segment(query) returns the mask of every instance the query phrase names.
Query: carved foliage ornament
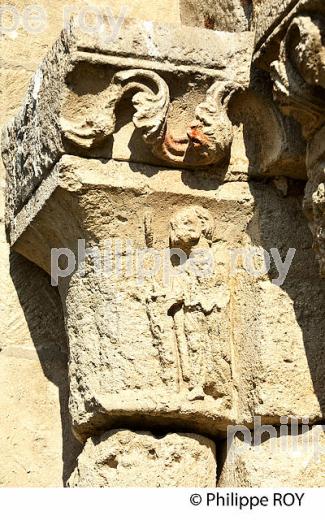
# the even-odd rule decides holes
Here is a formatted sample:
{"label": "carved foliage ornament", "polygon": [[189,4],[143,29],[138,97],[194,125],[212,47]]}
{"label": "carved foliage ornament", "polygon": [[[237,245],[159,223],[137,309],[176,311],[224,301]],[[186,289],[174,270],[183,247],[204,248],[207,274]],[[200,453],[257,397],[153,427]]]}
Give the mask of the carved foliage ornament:
{"label": "carved foliage ornament", "polygon": [[324,153],[325,117],[325,18],[321,16],[302,15],[293,20],[281,45],[279,60],[273,63],[271,72],[274,83],[274,93],[284,113],[293,116],[301,123],[305,137],[308,141],[307,165],[308,173],[308,181],[306,187],[304,201],[304,211],[309,221],[314,241],[313,245],[320,267],[320,275],[325,278],[325,157]]}
{"label": "carved foliage ornament", "polygon": [[310,138],[325,122],[325,47],[324,43],[325,25],[325,18],[318,16],[301,15],[293,20],[281,45],[279,59],[271,64],[271,75],[274,82],[274,90],[275,96],[285,114],[295,117],[302,125],[305,137]]}
{"label": "carved foliage ornament", "polygon": [[117,72],[114,76],[108,91],[106,104],[103,112],[96,115],[95,120],[85,121],[80,125],[62,118],[61,123],[65,138],[78,146],[89,149],[100,143],[115,132],[116,124],[116,118],[115,111],[118,103],[126,93],[131,93],[134,109],[133,122],[136,128],[141,130],[144,142],[150,147],[154,156],[170,164],[194,167],[220,163],[226,159],[229,154],[233,138],[232,124],[227,115],[227,109],[230,98],[237,87],[233,84],[217,80],[208,90],[204,102],[197,107],[194,120],[184,136],[179,138],[173,137],[168,129],[168,114],[170,103],[170,97],[168,85],[158,74],[152,71],[136,69]]}

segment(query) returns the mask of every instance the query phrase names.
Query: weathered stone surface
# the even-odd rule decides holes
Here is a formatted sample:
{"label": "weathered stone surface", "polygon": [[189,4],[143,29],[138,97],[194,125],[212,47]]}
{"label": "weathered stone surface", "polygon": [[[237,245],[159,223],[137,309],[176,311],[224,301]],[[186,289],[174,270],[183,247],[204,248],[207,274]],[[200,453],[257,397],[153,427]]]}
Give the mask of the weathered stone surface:
{"label": "weathered stone surface", "polygon": [[[233,138],[231,125],[226,110],[231,94],[248,83],[252,44],[252,35],[248,33],[239,34],[219,33],[193,27],[185,35],[181,28],[128,20],[124,22],[117,39],[112,42],[104,40],[105,30],[95,38],[81,30],[77,23],[72,24],[70,31],[64,32],[34,77],[25,107],[4,135],[3,156],[9,176],[8,225],[13,214],[19,210],[64,152],[95,157],[106,158],[193,167],[216,164],[227,160]],[[121,105],[120,100],[135,86],[137,93],[131,98],[136,111],[132,123],[125,125],[132,117],[129,103]],[[124,119],[124,124],[117,123],[117,117]],[[118,104],[122,112],[116,114]],[[87,85],[82,81],[87,76]],[[196,79],[193,84],[192,73]]]}
{"label": "weathered stone surface", "polygon": [[[65,344],[63,325],[59,327],[56,289],[51,286],[46,276],[22,257],[13,253],[9,262],[9,249],[4,232],[4,208],[5,170],[0,159],[0,298],[1,400],[0,464],[1,486],[51,486],[60,487],[71,470],[74,454],[71,436],[69,415],[67,409],[68,392],[66,356],[59,351]],[[1,126],[16,114],[24,99],[33,73],[71,15],[71,5],[74,12],[79,13],[90,2],[58,0],[51,2],[40,0],[34,3],[25,0],[14,0],[10,2],[22,16],[24,9],[34,5],[45,10],[46,22],[44,29],[37,34],[24,29],[21,22],[17,29],[1,35],[0,42],[0,122]],[[157,0],[149,6],[146,1],[134,0],[128,6],[128,16],[151,20],[167,19],[171,22],[179,22],[178,0]],[[109,7],[117,18],[126,2],[122,0],[110,0]],[[107,1],[93,0],[90,4],[107,8]],[[41,363],[37,352],[44,345]],[[6,26],[6,20],[2,17],[2,23]]]}
{"label": "weathered stone surface", "polygon": [[300,15],[324,16],[325,12],[325,6],[323,0],[290,0],[270,2],[262,0],[256,0],[254,7],[255,12],[253,25],[254,24],[256,28],[256,44],[254,56],[254,61],[258,66],[269,70],[270,64],[277,59],[281,42],[285,36],[288,28],[293,20]]}
{"label": "weathered stone surface", "polygon": [[284,116],[273,99],[271,82],[266,74],[254,68],[251,73],[250,88],[233,96],[229,106],[229,115],[233,124],[234,134],[229,170],[234,178],[236,174],[243,180],[246,172],[248,177],[255,178],[276,177],[280,176],[305,180],[307,177],[305,160],[306,150],[306,144],[299,124],[293,118]]}
{"label": "weathered stone surface", "polygon": [[5,272],[2,264],[0,287],[2,298],[0,309],[2,326],[0,348],[0,384],[2,389],[0,415],[0,448],[1,454],[0,487],[41,487],[60,487],[71,473],[75,459],[80,450],[80,445],[73,436],[71,429],[71,420],[68,409],[67,350],[63,319],[59,297],[56,290],[50,286],[48,276],[38,268],[16,253],[12,253],[10,259],[12,282],[18,294],[11,292],[3,282]]}
{"label": "weathered stone surface", "polygon": [[106,433],[100,437],[92,438],[88,440],[82,453],[79,457],[77,466],[69,481],[69,487],[191,487],[195,488],[214,487],[216,480],[216,461],[215,444],[210,440],[199,435],[175,433],[157,437],[148,432],[136,432],[117,430]]}
{"label": "weathered stone surface", "polygon": [[310,141],[308,146],[307,165],[309,180],[306,186],[304,202],[304,207],[305,213],[308,219],[313,236],[313,245],[319,265],[321,277],[325,277],[325,239],[324,235],[325,217],[324,205],[325,199],[325,153],[324,144],[325,126],[323,126]]}
{"label": "weathered stone surface", "polygon": [[324,43],[325,29],[325,8],[323,3],[315,2],[299,2],[294,16],[290,17],[283,25],[283,33],[279,48],[278,54],[270,66],[271,77],[274,83],[273,89],[275,98],[284,114],[294,117],[300,124],[308,144],[307,148],[306,161],[308,180],[305,192],[304,207],[305,213],[309,221],[314,240],[314,247],[320,266],[320,275],[325,277],[325,267],[324,228],[325,218],[324,206],[325,154],[323,142],[325,123],[325,49]]}
{"label": "weathered stone surface", "polygon": [[[49,386],[35,376],[39,417],[26,395],[19,404],[24,422],[33,414],[29,443],[46,410],[55,410],[55,398],[47,406],[43,394],[59,386],[63,437],[64,481],[71,469],[79,445],[71,441],[70,421],[77,437],[86,444],[71,482],[72,486],[132,485],[148,462],[149,479],[136,481],[142,485],[215,485],[215,445],[196,434],[223,437],[229,425],[253,426],[255,416],[279,429],[280,416],[306,417],[311,424],[324,419],[324,287],[318,276],[311,236],[302,209],[303,190],[308,171],[304,207],[314,239],[314,247],[324,275],[324,31],[324,3],[314,0],[282,3],[275,22],[274,5],[255,1],[256,50],[251,67],[254,33],[244,32],[250,25],[251,2],[223,1],[218,4],[183,2],[178,13],[195,28],[124,19],[116,39],[111,41],[108,17],[97,34],[85,33],[75,20],[63,33],[35,75],[24,107],[4,133],[3,154],[8,172],[7,229],[11,246],[51,275],[59,287],[69,345],[66,349],[57,291],[48,291],[48,278],[35,268],[28,267],[39,302],[24,292],[20,256],[11,257],[13,278],[26,319],[5,314],[18,306],[12,289],[1,311],[9,327],[1,342],[4,376],[18,380],[14,357],[25,358],[18,369],[36,371],[37,359],[29,349],[32,339]],[[264,483],[260,468],[271,448],[265,443],[261,452],[254,446],[242,462],[237,438],[235,464],[228,453],[219,485]],[[23,46],[12,33],[15,51],[10,73],[7,61],[1,83],[17,78],[7,113],[13,113],[19,93],[26,83],[36,52],[22,72],[14,59],[24,54]],[[18,478],[26,485],[35,485],[37,469],[27,457],[26,475],[21,471]],[[284,474],[283,485],[305,484],[297,475],[299,461]],[[195,480],[195,456],[210,468],[203,483]],[[58,463],[48,477],[39,472],[46,485],[58,482]],[[312,461],[309,470],[310,479],[316,487],[321,481]],[[64,254],[69,255],[66,276],[56,280],[54,270],[65,271]],[[42,438],[48,444],[50,423],[46,420]],[[151,429],[153,433],[132,433],[124,429]],[[6,485],[15,479],[4,476],[0,466],[0,478]],[[69,418],[67,414],[67,381],[70,385]],[[49,457],[55,457],[61,445],[55,443]],[[69,350],[69,372],[67,376],[65,350]],[[154,438],[154,433],[171,433],[163,438]],[[274,458],[282,472],[283,458]],[[213,27],[239,32],[215,32]],[[57,248],[67,248],[59,260]],[[136,460],[139,449],[145,462]],[[3,418],[10,425],[14,415]],[[7,261],[0,275],[10,268]],[[190,475],[181,468],[191,466]],[[46,40],[39,36],[37,46]],[[25,386],[19,381],[21,395]]]}
{"label": "weathered stone surface", "polygon": [[256,30],[256,42],[258,48],[263,43],[272,32],[273,30],[277,28],[285,16],[298,4],[299,0],[274,0],[271,2],[268,0],[253,0],[253,25]]}
{"label": "weathered stone surface", "polygon": [[[216,180],[201,178],[201,188],[206,184],[206,191],[198,191],[196,198],[189,184],[199,181],[198,172],[185,176],[183,172],[141,166],[112,161],[106,166],[103,162],[65,156],[52,176],[43,185],[18,217],[16,229],[19,234],[28,226],[29,219],[33,217],[33,224],[17,242],[17,249],[49,272],[51,268],[50,255],[52,248],[69,247],[78,258],[77,237],[86,237],[85,247],[97,245],[102,251],[108,236],[111,240],[112,272],[94,271],[90,257],[86,259],[85,276],[73,272],[69,278],[61,280],[61,293],[67,313],[66,325],[69,334],[71,389],[70,405],[75,429],[83,438],[102,426],[108,428],[130,420],[143,424],[176,424],[192,426],[195,431],[211,432],[223,429],[228,422],[233,420],[232,397],[229,296],[229,256],[225,249],[214,244],[214,219],[224,211],[232,215],[233,227],[227,231],[224,223],[217,231],[233,243],[237,208],[240,204],[236,199],[237,193],[249,198],[245,183],[228,190],[212,190]],[[193,217],[198,229],[198,247],[205,245],[214,267],[202,278],[193,276],[190,267],[182,275],[171,263],[166,253],[171,237],[171,220],[183,218],[176,209],[191,207],[194,202]],[[147,245],[149,239],[160,257],[159,269],[154,272],[135,256],[141,251],[152,255]],[[206,214],[211,215],[211,229],[207,235],[200,221]],[[184,365],[182,355],[184,347],[189,358]],[[37,244],[40,235],[44,237],[44,247]],[[98,218],[105,207],[104,221]],[[115,267],[120,258],[121,272]],[[65,226],[67,210],[71,217]],[[200,203],[210,207],[208,213]],[[246,211],[239,218],[247,218]]]}
{"label": "weathered stone surface", "polygon": [[216,2],[213,0],[180,0],[180,12],[181,22],[185,25],[192,25],[201,26],[213,30],[236,32],[246,31],[250,29],[250,25],[252,13],[252,5],[251,0],[220,0]]}
{"label": "weathered stone surface", "polygon": [[312,428],[304,425],[305,433],[288,434],[288,429],[286,424],[282,429],[282,434],[273,429],[274,438],[270,439],[270,435],[266,433],[262,442],[257,445],[252,445],[247,436],[246,443],[237,436],[230,447],[218,483],[219,487],[259,487],[268,488],[291,487],[324,487],[325,483],[324,465],[325,459],[325,435],[323,426],[316,426]]}
{"label": "weathered stone surface", "polygon": [[[93,260],[87,257],[84,276],[74,272],[60,282],[70,344],[71,410],[75,432],[83,439],[101,429],[132,424],[151,426],[183,425],[199,433],[216,434],[235,422],[251,424],[255,415],[261,415],[265,421],[276,423],[281,415],[309,416],[312,422],[323,417],[323,382],[324,352],[322,344],[324,316],[323,291],[311,249],[311,238],[301,207],[301,195],[290,193],[285,196],[275,187],[243,182],[215,185],[216,180],[195,172],[183,172],[112,161],[106,162],[65,156],[18,217],[15,225],[18,239],[15,248],[50,273],[50,248],[68,247],[78,259],[77,236],[85,237],[85,247],[96,246],[101,250],[108,236],[119,244],[120,271],[95,274]],[[161,264],[155,276],[150,268],[144,272],[134,269],[136,251],[152,247],[161,252],[170,245],[188,249],[182,235],[183,216],[194,226],[191,236],[206,247],[215,260],[213,275],[200,281],[187,272],[172,285],[172,264]],[[247,272],[242,262],[231,262],[243,254],[270,254],[275,235],[282,263],[291,249],[297,250],[280,287],[271,282],[279,279],[280,264],[270,264],[270,271]],[[200,218],[216,222],[212,236],[199,223]],[[191,188],[194,182],[201,186],[200,191]]]}
{"label": "weathered stone surface", "polygon": [[[241,402],[240,406],[254,416],[263,416],[269,424],[276,423],[281,415],[308,416],[313,420],[324,413],[324,393],[322,380],[324,368],[323,318],[319,314],[323,305],[324,285],[319,279],[314,255],[312,251],[312,238],[301,208],[303,192],[286,195],[275,189],[250,182],[250,187],[255,203],[254,215],[247,228],[251,246],[264,249],[269,255],[276,254],[275,245],[283,261],[291,248],[296,250],[284,282],[280,287],[269,281],[278,279],[278,269],[271,257],[271,266],[268,275],[253,277],[241,267],[237,273],[234,294],[235,307],[234,320],[234,341],[239,351],[236,357],[243,376],[239,383]],[[249,392],[244,391],[248,384]]]}

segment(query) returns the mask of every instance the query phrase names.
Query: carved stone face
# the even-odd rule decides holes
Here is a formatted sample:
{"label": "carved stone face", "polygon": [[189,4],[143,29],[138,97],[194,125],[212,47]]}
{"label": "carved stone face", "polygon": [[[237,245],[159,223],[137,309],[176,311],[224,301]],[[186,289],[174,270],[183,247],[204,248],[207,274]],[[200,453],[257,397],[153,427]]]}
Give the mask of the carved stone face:
{"label": "carved stone face", "polygon": [[214,226],[214,221],[210,212],[202,207],[196,206],[191,206],[180,210],[173,215],[170,222],[170,246],[180,248],[187,252],[200,243],[203,237],[208,244],[211,244]]}
{"label": "carved stone face", "polygon": [[201,221],[193,208],[188,208],[178,211],[171,220],[171,226],[170,241],[172,246],[176,247],[180,247],[185,249],[189,249],[194,246],[197,245],[201,237],[203,229]]}

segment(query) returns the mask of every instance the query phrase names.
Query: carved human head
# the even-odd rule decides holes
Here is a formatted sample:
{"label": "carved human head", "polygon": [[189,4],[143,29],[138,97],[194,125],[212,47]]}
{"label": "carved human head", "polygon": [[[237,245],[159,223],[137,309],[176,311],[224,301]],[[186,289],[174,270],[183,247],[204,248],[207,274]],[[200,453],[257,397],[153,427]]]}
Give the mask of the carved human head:
{"label": "carved human head", "polygon": [[214,220],[210,212],[202,207],[198,206],[188,206],[190,207],[182,208],[173,214],[170,221],[170,245],[173,247],[178,247],[184,250],[188,250],[191,249],[199,244],[202,238],[204,238],[210,246],[212,242],[214,227]]}

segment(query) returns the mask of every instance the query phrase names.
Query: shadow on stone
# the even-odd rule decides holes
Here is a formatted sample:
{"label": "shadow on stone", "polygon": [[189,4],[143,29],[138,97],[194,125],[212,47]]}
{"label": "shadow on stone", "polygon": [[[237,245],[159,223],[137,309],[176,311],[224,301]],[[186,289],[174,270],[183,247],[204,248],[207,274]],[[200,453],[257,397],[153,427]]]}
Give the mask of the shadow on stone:
{"label": "shadow on stone", "polygon": [[62,458],[63,464],[62,477],[64,487],[76,464],[76,460],[83,446],[74,438],[71,427],[71,420],[68,408],[69,392],[68,367],[68,350],[61,303],[57,289],[51,286],[49,277],[46,273],[17,253],[12,252],[10,256],[10,273],[17,292],[18,297],[25,316],[34,345],[45,377],[58,387],[62,430]]}
{"label": "shadow on stone", "polygon": [[[272,248],[277,249],[283,262],[290,248],[297,249],[286,278],[278,291],[288,294],[295,316],[295,320],[301,331],[302,339],[315,394],[318,400],[321,413],[324,418],[325,406],[325,388],[324,384],[325,362],[325,281],[320,278],[319,269],[312,247],[312,236],[302,209],[302,203],[304,188],[304,183],[299,181],[288,181],[288,195],[286,197],[269,184],[265,185],[254,182],[250,183],[250,189],[256,204],[254,216],[247,229],[254,246],[263,247],[269,254]],[[291,336],[290,322],[286,323],[283,333],[283,344],[291,342],[292,358],[286,354],[283,370],[287,370],[291,378],[291,383],[299,393],[307,383],[295,360],[295,336]],[[278,279],[278,271],[272,259],[268,276],[270,280]],[[281,327],[280,320],[277,321],[276,313],[281,314],[281,307],[274,307],[274,316],[273,327]],[[323,418],[311,417],[311,422],[317,422]],[[282,348],[280,343],[277,348]]]}

